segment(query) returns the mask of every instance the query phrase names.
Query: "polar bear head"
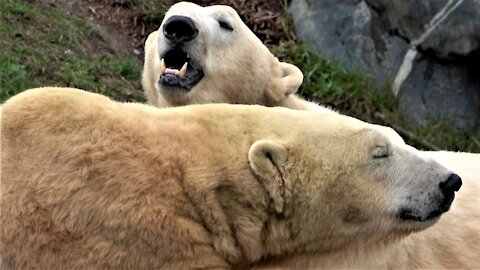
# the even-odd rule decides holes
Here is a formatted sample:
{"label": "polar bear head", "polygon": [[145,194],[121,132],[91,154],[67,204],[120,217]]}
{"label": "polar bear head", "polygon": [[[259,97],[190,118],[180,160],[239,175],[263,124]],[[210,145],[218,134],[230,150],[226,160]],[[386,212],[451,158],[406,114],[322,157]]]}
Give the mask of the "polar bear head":
{"label": "polar bear head", "polygon": [[[448,211],[454,197],[454,192],[458,191],[462,183],[460,177],[410,146],[393,141],[383,132],[372,126],[344,116],[317,117],[318,122],[310,117],[294,120],[285,118],[285,122],[294,122],[296,127],[290,126],[289,131],[285,130],[295,140],[259,140],[251,146],[248,156],[251,168],[270,195],[276,215],[280,216],[271,227],[271,236],[264,236],[266,246],[274,248],[273,253],[288,254],[293,250],[302,254],[320,253],[355,247],[366,248],[376,244],[384,244],[413,232],[422,230],[434,224],[444,212]],[[355,127],[357,121],[361,123],[361,128]]]}
{"label": "polar bear head", "polygon": [[286,63],[280,62],[243,22],[235,10],[227,6],[219,5],[204,7],[188,2],[181,2],[174,5],[168,10],[158,31],[152,32],[145,43],[145,59],[142,83],[150,104],[161,107],[167,107],[191,104],[212,103],[229,103],[274,105],[297,90],[303,79],[303,74],[296,66]]}

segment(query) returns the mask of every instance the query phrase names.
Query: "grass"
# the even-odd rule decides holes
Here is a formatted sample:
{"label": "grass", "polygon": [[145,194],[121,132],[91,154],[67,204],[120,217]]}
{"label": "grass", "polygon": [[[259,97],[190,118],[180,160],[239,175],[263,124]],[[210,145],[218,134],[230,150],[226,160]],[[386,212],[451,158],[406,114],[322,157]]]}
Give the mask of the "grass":
{"label": "grass", "polygon": [[129,101],[144,101],[143,95],[140,90],[140,79],[141,71],[133,58],[116,53],[96,28],[81,20],[64,14],[46,6],[39,7],[26,1],[18,0],[3,0],[0,6],[0,63],[0,103],[4,101],[9,97],[26,89],[45,85],[74,87],[108,95],[118,100]]}
{"label": "grass", "polygon": [[140,19],[147,25],[160,25],[163,18],[167,9],[163,2],[164,1],[152,0],[102,0],[109,4],[115,6],[115,5],[119,6],[128,7],[141,7],[144,11]]}
{"label": "grass", "polygon": [[[22,0],[3,0],[0,4],[0,88],[0,103],[15,94],[29,88],[50,85],[76,87],[107,95],[115,99],[125,101],[145,101],[141,92],[140,79],[141,68],[131,57],[119,54],[112,49],[108,40],[98,29],[79,19],[65,15],[47,6],[38,6]],[[305,79],[299,93],[303,96],[344,113],[369,122],[392,126],[405,138],[408,143],[422,149],[441,149],[480,152],[480,135],[476,133],[454,130],[451,124],[440,119],[431,119],[422,125],[415,125],[402,113],[396,100],[388,90],[378,88],[371,80],[351,71],[346,71],[337,64],[321,58],[306,46],[294,40],[292,20],[286,19],[283,24],[285,33],[291,38],[272,49],[274,54],[284,61],[290,62],[300,67],[304,73]],[[142,19],[147,23],[159,25],[166,9],[155,0],[104,0],[114,5],[140,6],[146,11]],[[289,0],[282,0],[286,13]]]}
{"label": "grass", "polygon": [[[147,12],[146,11],[146,16],[142,19],[148,24],[160,25],[163,18],[168,7],[164,6],[164,5],[162,1],[154,0],[138,0],[138,4],[142,6]],[[132,1],[134,0],[129,0]]]}

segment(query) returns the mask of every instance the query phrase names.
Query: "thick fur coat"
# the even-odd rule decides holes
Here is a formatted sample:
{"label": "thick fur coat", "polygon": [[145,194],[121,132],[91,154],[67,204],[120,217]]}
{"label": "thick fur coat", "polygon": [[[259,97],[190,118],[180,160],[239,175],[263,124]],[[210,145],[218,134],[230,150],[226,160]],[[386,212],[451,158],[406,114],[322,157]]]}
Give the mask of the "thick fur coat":
{"label": "thick fur coat", "polygon": [[[480,239],[478,182],[465,178],[450,211],[440,216],[449,207],[454,191],[459,188],[460,180],[449,170],[412,148],[390,139],[371,125],[347,116],[256,106],[217,104],[161,109],[139,104],[116,103],[102,96],[74,89],[58,88],[44,88],[26,91],[8,100],[1,108],[1,182],[0,257],[3,269],[78,269],[121,268],[139,269],[296,268],[475,268],[480,266],[480,258],[477,246]],[[454,176],[457,185],[447,192],[442,188]]]}

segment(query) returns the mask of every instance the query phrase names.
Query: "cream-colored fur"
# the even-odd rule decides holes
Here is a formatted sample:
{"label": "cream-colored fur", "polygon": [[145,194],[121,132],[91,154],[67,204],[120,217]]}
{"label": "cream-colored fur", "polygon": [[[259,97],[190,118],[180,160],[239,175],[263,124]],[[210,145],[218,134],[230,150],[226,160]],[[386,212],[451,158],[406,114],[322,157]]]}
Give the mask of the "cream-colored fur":
{"label": "cream-colored fur", "polygon": [[[145,43],[145,58],[142,84],[149,103],[158,107],[168,107],[192,104],[213,103],[234,103],[245,104],[250,103],[271,106],[281,106],[299,109],[312,109],[332,112],[327,109],[301,99],[294,94],[302,83],[303,74],[297,67],[291,64],[279,61],[243,22],[235,10],[230,7],[221,5],[203,7],[187,2],[182,2],[174,5],[168,10],[158,31],[151,33]],[[161,72],[161,60],[167,52],[175,47],[164,35],[165,22],[173,16],[184,16],[192,19],[198,31],[198,36],[191,41],[182,43],[181,50],[185,52],[196,67],[203,70],[204,76],[191,90],[173,89],[159,84]],[[219,21],[229,22],[234,31],[226,31],[220,27]]]}
{"label": "cream-colored fur", "polygon": [[449,170],[402,143],[391,140],[372,125],[346,116],[258,106],[216,104],[180,107],[160,110],[146,105],[117,103],[99,95],[68,88],[43,88],[24,92],[8,100],[2,107],[2,135],[0,250],[4,268],[23,269],[73,269],[126,268],[133,269],[292,268],[436,268],[476,268],[480,267],[479,240],[479,183],[466,178],[450,210],[441,217],[425,221],[409,221],[398,218],[401,208],[408,207],[420,218],[437,209],[444,199],[439,186],[452,174]]}

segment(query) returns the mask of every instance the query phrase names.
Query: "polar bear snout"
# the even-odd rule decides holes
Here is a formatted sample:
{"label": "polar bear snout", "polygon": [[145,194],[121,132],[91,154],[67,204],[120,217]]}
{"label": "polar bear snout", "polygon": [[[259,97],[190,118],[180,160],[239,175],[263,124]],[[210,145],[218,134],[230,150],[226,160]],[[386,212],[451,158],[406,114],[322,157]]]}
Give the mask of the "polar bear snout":
{"label": "polar bear snout", "polygon": [[181,13],[173,15],[166,16],[159,30],[158,43],[158,50],[159,62],[156,70],[157,74],[155,76],[157,89],[161,92],[163,96],[169,103],[179,105],[185,105],[186,94],[199,82],[203,79],[204,75],[203,67],[198,56],[198,43],[200,30],[193,17]]}
{"label": "polar bear snout", "polygon": [[410,200],[409,206],[402,207],[399,214],[399,217],[404,220],[425,222],[434,220],[439,217],[445,212],[449,211],[455,197],[455,192],[459,191],[462,185],[462,179],[456,174],[450,173],[447,179],[439,183],[437,187],[437,191],[430,191],[424,190],[419,193],[418,196],[409,196]]}
{"label": "polar bear snout", "polygon": [[163,32],[166,38],[176,44],[190,41],[196,38],[199,32],[195,25],[194,21],[190,17],[175,15],[168,18],[163,27]]}

